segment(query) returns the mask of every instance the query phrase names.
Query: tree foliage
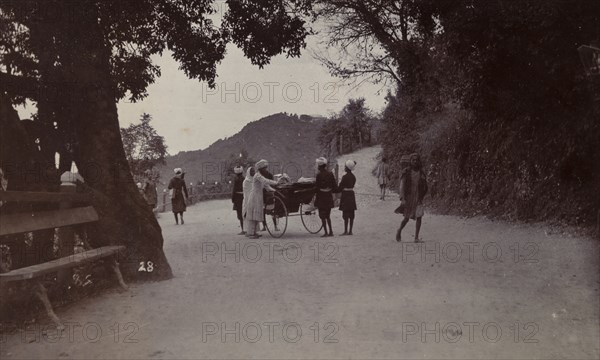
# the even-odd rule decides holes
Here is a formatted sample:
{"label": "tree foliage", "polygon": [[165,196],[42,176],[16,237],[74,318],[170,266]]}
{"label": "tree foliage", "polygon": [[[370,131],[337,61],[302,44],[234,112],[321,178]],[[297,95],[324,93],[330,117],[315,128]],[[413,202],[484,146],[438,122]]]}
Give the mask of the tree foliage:
{"label": "tree foliage", "polygon": [[[187,76],[208,82],[210,86],[214,86],[217,64],[224,58],[226,44],[231,41],[240,47],[253,63],[262,66],[267,65],[272,56],[283,53],[293,57],[300,55],[300,50],[305,47],[305,37],[309,34],[303,16],[310,14],[310,1],[293,0],[289,1],[246,1],[233,0],[227,1],[229,11],[224,14],[224,20],[218,27],[212,18],[216,11],[213,0],[172,0],[76,1],[84,4],[81,8],[74,5],[75,0],[50,0],[41,2],[30,0],[4,0],[0,6],[0,26],[2,30],[0,50],[2,65],[11,69],[8,73],[40,77],[39,66],[35,62],[37,54],[43,52],[50,57],[56,71],[69,59],[63,55],[74,45],[68,39],[62,38],[59,31],[68,29],[80,8],[97,12],[104,36],[111,50],[111,72],[114,85],[112,92],[118,100],[128,95],[130,100],[137,101],[147,96],[146,88],[160,76],[160,69],[151,62],[151,56],[169,50]],[[51,43],[39,44],[30,42],[30,31],[46,31],[46,36],[54,39]]]}
{"label": "tree foliage", "polygon": [[349,0],[337,0],[335,1],[317,1],[316,12],[327,24],[326,33],[328,37],[327,45],[340,51],[341,56],[336,59],[319,56],[334,74],[345,78],[366,77],[375,82],[393,80],[396,86],[403,86],[403,90],[408,92],[414,89],[414,84],[424,73],[421,69],[422,63],[420,59],[426,56],[431,39],[436,29],[434,8],[430,1],[400,0],[377,0],[371,1]]}
{"label": "tree foliage", "polygon": [[159,135],[150,123],[152,119],[151,115],[144,113],[140,119],[140,123],[130,125],[126,128],[121,128],[121,134],[126,157],[134,177],[140,177],[148,170],[153,169],[156,165],[165,164],[165,158],[168,154],[166,145],[163,137]]}
{"label": "tree foliage", "polygon": [[227,2],[229,9],[224,18],[224,24],[225,32],[230,40],[240,47],[253,64],[262,67],[268,64],[271,57],[284,53],[289,57],[298,57],[306,45],[304,41],[307,35],[311,33],[305,18],[312,13],[312,0],[291,0],[287,1],[275,0],[240,0]]}
{"label": "tree foliage", "polygon": [[[426,0],[379,0],[362,2],[349,0],[319,2],[316,8],[329,21],[330,46],[340,48],[341,57],[325,60],[332,73],[346,77],[365,77],[377,80],[393,79],[396,91],[390,96],[383,118],[385,124],[384,151],[389,157],[419,150],[432,167],[432,179],[447,190],[445,200],[500,212],[521,218],[561,216],[590,220],[594,212],[592,203],[600,201],[597,190],[600,183],[600,155],[598,151],[600,132],[598,104],[592,102],[592,95],[576,50],[579,46],[600,38],[600,2],[582,1],[577,2],[530,0],[517,1],[489,0],[432,1]],[[571,209],[581,209],[566,212],[564,206],[568,201]]]}
{"label": "tree foliage", "polygon": [[470,205],[482,200],[486,205],[522,219],[566,216],[570,222],[579,223],[592,218],[594,203],[600,200],[588,194],[596,194],[600,177],[598,146],[600,137],[598,105],[594,105],[576,49],[600,36],[600,4],[596,2],[580,2],[527,0],[518,2],[482,1],[469,4],[461,3],[441,9],[440,22],[444,29],[440,37],[447,54],[447,59],[462,77],[456,82],[454,98],[473,115],[460,122],[460,131],[454,132],[445,155],[434,157],[438,161],[456,160],[465,197]]}
{"label": "tree foliage", "polygon": [[350,99],[348,103],[339,113],[334,115],[327,121],[322,126],[318,139],[319,143],[326,154],[330,157],[351,152],[362,147],[371,145],[373,123],[376,119],[371,110],[365,105],[365,98]]}

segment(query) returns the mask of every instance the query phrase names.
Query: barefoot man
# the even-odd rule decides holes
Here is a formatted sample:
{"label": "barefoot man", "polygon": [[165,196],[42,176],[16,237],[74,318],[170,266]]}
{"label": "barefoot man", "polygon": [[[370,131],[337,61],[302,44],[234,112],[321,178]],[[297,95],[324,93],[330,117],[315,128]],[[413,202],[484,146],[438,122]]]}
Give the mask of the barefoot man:
{"label": "barefoot man", "polygon": [[422,217],[424,213],[423,208],[422,201],[428,189],[426,178],[423,171],[419,155],[415,153],[410,155],[410,166],[405,169],[401,174],[399,192],[400,201],[404,204],[404,217],[398,230],[396,236],[396,241],[401,242],[401,232],[410,219],[416,220],[415,242],[419,242],[419,235]]}

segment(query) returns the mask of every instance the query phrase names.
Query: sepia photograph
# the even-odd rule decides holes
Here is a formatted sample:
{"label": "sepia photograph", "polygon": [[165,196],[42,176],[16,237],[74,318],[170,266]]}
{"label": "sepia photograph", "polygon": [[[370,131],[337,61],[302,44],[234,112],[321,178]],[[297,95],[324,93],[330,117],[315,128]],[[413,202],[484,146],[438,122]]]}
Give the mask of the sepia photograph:
{"label": "sepia photograph", "polygon": [[600,0],[0,0],[0,360],[42,359],[600,359]]}

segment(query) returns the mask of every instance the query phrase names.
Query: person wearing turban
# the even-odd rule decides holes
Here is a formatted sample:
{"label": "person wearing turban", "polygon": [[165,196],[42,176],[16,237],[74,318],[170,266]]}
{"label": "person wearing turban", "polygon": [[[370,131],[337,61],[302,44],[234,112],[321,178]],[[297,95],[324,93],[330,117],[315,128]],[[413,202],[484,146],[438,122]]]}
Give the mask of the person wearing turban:
{"label": "person wearing turban", "polygon": [[410,219],[416,219],[415,242],[419,242],[419,234],[421,226],[421,221],[424,214],[422,202],[424,197],[427,193],[428,187],[425,175],[422,169],[420,157],[417,153],[410,154],[410,166],[404,169],[400,177],[399,195],[400,199],[404,206],[403,213],[404,217],[398,230],[396,236],[396,241],[401,242],[401,232]]}
{"label": "person wearing turban", "polygon": [[[318,168],[315,185],[317,189],[315,199],[314,206],[318,208],[320,218],[322,222],[322,226],[324,230],[324,235],[321,237],[333,236],[333,233],[330,216],[331,210],[334,206],[333,193],[337,191],[337,186],[335,178],[332,172],[327,169],[327,159],[321,157],[315,160]],[[329,228],[329,233],[327,230],[327,225]]]}
{"label": "person wearing turban", "polygon": [[232,196],[233,210],[235,210],[240,224],[241,230],[240,235],[245,234],[244,227],[244,220],[242,214],[244,197],[243,186],[244,179],[242,166],[238,166],[233,169],[235,175],[232,190]]}
{"label": "person wearing turban", "polygon": [[337,189],[341,194],[339,210],[342,211],[342,215],[344,222],[344,233],[341,235],[352,235],[353,226],[355,215],[357,208],[354,190],[354,187],[356,182],[356,178],[352,172],[355,168],[356,162],[352,160],[347,160],[345,163],[345,173],[342,177]]}
{"label": "person wearing turban", "polygon": [[258,161],[255,165],[255,170],[256,172],[253,178],[252,186],[246,208],[246,219],[248,222],[248,237],[254,239],[258,238],[257,230],[258,224],[264,220],[264,205],[263,190],[274,191],[270,185],[276,185],[278,182],[267,178],[268,173],[267,170],[268,163],[265,159]]}
{"label": "person wearing turban", "polygon": [[186,199],[188,198],[188,194],[184,179],[184,173],[181,168],[174,168],[175,176],[169,180],[168,188],[171,192],[172,211],[174,214],[176,225],[180,223],[179,222],[178,215],[181,220],[181,224],[184,224],[183,214],[186,210]]}

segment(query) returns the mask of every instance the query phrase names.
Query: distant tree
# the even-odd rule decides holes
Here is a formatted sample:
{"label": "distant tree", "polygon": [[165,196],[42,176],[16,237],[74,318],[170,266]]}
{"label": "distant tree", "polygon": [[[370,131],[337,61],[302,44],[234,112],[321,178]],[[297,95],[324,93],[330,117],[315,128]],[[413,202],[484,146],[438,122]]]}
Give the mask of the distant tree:
{"label": "distant tree", "polygon": [[324,122],[319,132],[318,141],[321,147],[321,152],[328,158],[334,157],[338,154],[341,154],[341,147],[340,140],[346,130],[342,124],[341,120],[335,116],[332,116]]}
{"label": "distant tree", "polygon": [[131,171],[134,177],[143,175],[146,170],[150,170],[159,164],[165,164],[165,158],[168,154],[166,145],[163,137],[159,135],[150,123],[152,119],[150,114],[144,113],[140,119],[140,123],[136,124],[132,124],[126,128],[121,128],[121,134],[126,157],[128,161]]}
{"label": "distant tree", "polygon": [[229,158],[226,163],[226,165],[223,170],[223,179],[230,179],[234,175],[233,171],[234,167],[241,166],[245,169],[249,166],[254,165],[256,161],[250,157],[246,149],[242,148],[239,153],[234,153],[230,154]]}
{"label": "distant tree", "polygon": [[375,120],[375,117],[370,109],[365,106],[365,98],[360,98],[358,99],[350,99],[347,105],[342,110],[340,114],[342,121],[348,125],[350,134],[349,141],[350,151],[352,151],[356,148],[361,148],[365,146],[371,145],[371,132],[372,124]]}
{"label": "distant tree", "polygon": [[318,140],[323,150],[329,157],[350,152],[362,147],[371,145],[371,133],[372,125],[376,118],[368,107],[365,107],[365,98],[350,99],[348,103],[339,113],[335,115],[322,126]]}

